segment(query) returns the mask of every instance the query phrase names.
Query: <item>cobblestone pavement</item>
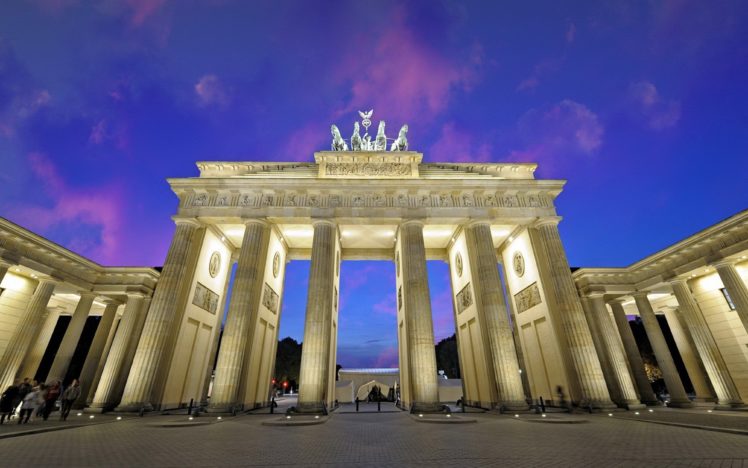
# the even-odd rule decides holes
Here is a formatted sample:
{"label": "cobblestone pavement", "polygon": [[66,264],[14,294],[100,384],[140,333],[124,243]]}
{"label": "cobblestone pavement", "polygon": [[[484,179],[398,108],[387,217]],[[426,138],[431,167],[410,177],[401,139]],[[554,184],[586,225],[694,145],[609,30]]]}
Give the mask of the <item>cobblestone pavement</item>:
{"label": "cobblestone pavement", "polygon": [[535,415],[503,416],[491,414],[476,414],[477,423],[456,425],[418,423],[404,413],[334,414],[326,424],[298,427],[270,427],[260,425],[263,420],[279,416],[242,416],[234,418],[203,416],[194,420],[206,425],[190,427],[163,427],[155,422],[165,420],[181,420],[187,417],[159,416],[132,419],[0,440],[0,457],[4,466],[71,466],[75,467],[128,466],[261,466],[266,465],[327,466],[498,466],[748,466],[748,436],[642,423],[617,417],[570,415],[554,415],[552,420],[587,421],[579,424],[544,424],[527,422]]}

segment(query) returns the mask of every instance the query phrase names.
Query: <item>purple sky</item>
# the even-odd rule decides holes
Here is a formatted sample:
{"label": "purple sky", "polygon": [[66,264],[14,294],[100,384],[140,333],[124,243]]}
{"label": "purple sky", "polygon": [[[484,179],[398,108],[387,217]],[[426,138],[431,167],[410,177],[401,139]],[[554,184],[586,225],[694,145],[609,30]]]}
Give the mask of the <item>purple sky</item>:
{"label": "purple sky", "polygon": [[[0,214],[105,265],[161,265],[170,241],[176,200],[163,179],[197,175],[196,160],[311,160],[313,151],[329,147],[329,123],[337,123],[347,135],[359,109],[375,108],[374,121],[385,118],[393,129],[409,122],[411,148],[424,153],[426,161],[533,161],[540,164],[536,176],[570,180],[557,202],[570,264],[580,266],[624,266],[748,207],[748,1],[575,2],[472,2],[300,1],[34,0],[0,2]],[[396,363],[392,266],[381,262],[346,263],[343,268],[340,352],[342,365],[390,365]],[[302,338],[307,262],[289,264],[288,285],[299,285],[285,299],[281,334]],[[437,340],[452,333],[446,265],[429,264]],[[364,275],[376,279],[376,284],[359,282]]]}

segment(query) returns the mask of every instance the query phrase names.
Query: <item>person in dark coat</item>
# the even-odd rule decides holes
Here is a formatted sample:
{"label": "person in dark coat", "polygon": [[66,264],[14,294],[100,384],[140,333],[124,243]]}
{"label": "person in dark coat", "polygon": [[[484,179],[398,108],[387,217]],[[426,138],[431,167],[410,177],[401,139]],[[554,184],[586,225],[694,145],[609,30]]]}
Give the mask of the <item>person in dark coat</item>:
{"label": "person in dark coat", "polygon": [[3,424],[6,418],[6,416],[9,421],[19,401],[19,388],[17,384],[13,384],[4,391],[0,397],[0,424]]}
{"label": "person in dark coat", "polygon": [[54,411],[56,402],[60,396],[62,385],[61,381],[58,381],[51,386],[50,386],[46,395],[45,400],[45,404],[44,409],[42,414],[43,420],[47,420],[51,412]]}

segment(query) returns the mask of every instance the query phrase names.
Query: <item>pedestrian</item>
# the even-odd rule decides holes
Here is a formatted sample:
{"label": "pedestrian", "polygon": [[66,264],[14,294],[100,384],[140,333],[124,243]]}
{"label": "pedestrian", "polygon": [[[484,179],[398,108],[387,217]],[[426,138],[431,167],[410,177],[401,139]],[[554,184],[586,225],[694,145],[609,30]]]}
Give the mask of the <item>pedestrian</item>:
{"label": "pedestrian", "polygon": [[35,392],[36,396],[35,401],[34,412],[33,412],[35,419],[43,415],[44,410],[46,402],[46,396],[49,389],[46,384],[40,382],[36,388],[35,386]]}
{"label": "pedestrian", "polygon": [[74,379],[69,387],[62,393],[61,411],[60,420],[65,421],[75,401],[80,397],[81,391],[80,385],[78,380]]}
{"label": "pedestrian", "polygon": [[45,399],[44,409],[42,414],[43,420],[47,420],[52,411],[54,411],[56,402],[60,396],[61,388],[61,382],[58,380],[57,382],[50,386],[47,392]]}
{"label": "pedestrian", "polygon": [[31,390],[24,398],[21,406],[21,410],[19,416],[18,424],[24,423],[24,424],[28,423],[31,416],[34,411],[37,407],[38,403],[38,399],[40,391],[39,386]]}
{"label": "pedestrian", "polygon": [[19,389],[17,382],[16,382],[5,390],[0,397],[0,424],[3,424],[7,416],[8,422],[10,420],[18,401]]}

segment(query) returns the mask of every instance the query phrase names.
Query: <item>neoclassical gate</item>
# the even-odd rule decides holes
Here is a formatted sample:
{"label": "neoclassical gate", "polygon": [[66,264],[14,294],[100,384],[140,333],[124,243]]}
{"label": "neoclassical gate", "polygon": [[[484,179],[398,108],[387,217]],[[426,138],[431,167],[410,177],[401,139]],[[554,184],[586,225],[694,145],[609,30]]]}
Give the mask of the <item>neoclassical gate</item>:
{"label": "neoclassical gate", "polygon": [[[466,402],[484,408],[526,409],[526,397],[554,399],[556,386],[561,385],[573,401],[603,408],[613,406],[559,236],[554,201],[566,181],[534,179],[535,164],[422,163],[423,154],[393,144],[395,151],[374,150],[372,141],[349,152],[338,140],[335,151],[315,152],[313,162],[199,162],[200,177],[168,179],[179,200],[175,234],[147,318],[118,409],[169,408],[193,399],[206,398],[232,262],[238,263],[215,374],[209,409],[219,412],[267,405],[275,352],[286,262],[295,259],[311,259],[299,393],[299,411],[320,412],[333,404],[341,259],[383,259],[395,262],[399,354],[403,403],[412,410],[426,411],[438,409],[437,374],[426,264],[427,259],[442,259],[450,264],[457,338]],[[502,280],[510,299],[507,312]]]}

